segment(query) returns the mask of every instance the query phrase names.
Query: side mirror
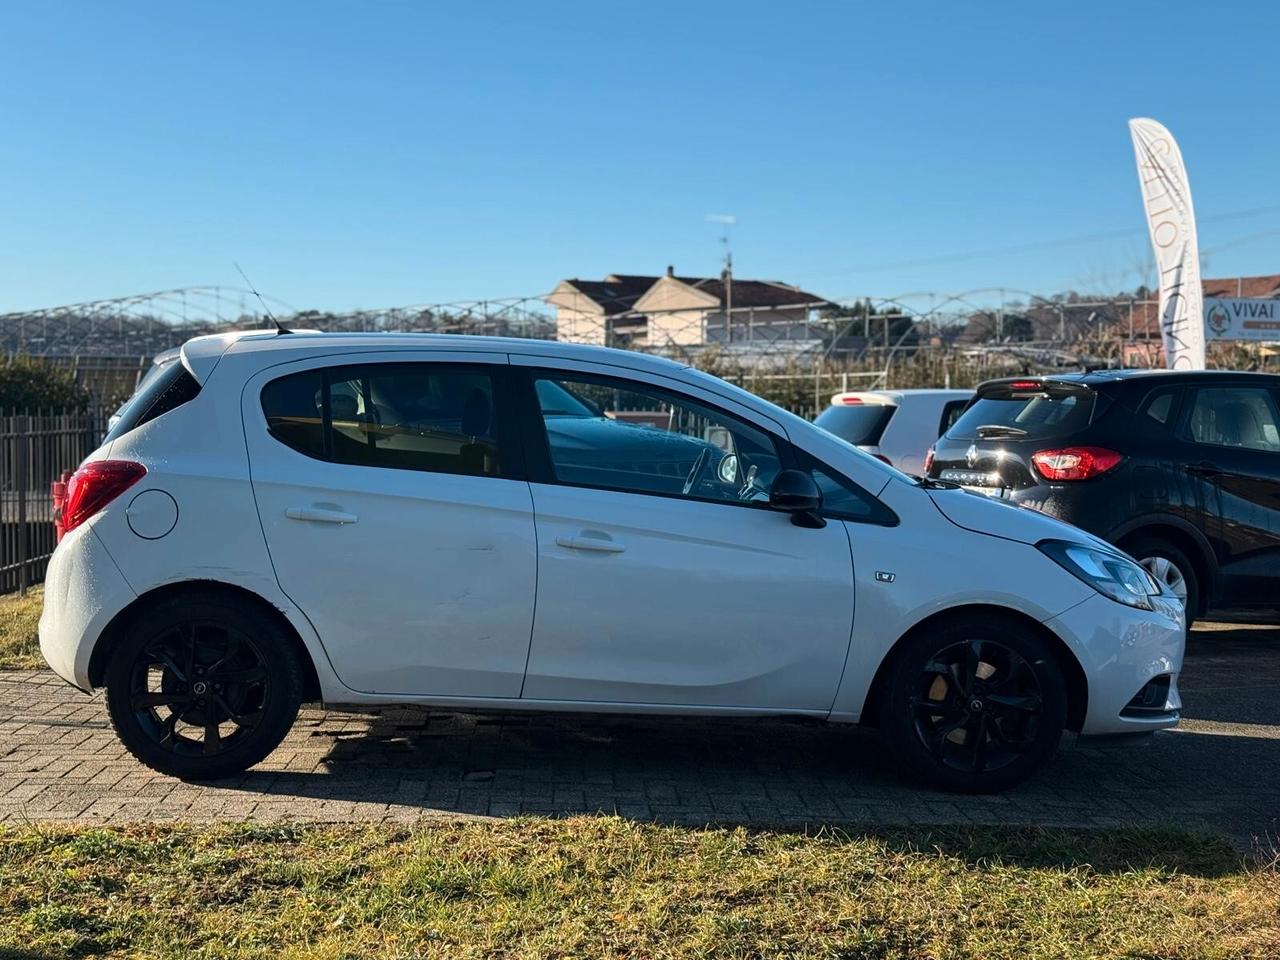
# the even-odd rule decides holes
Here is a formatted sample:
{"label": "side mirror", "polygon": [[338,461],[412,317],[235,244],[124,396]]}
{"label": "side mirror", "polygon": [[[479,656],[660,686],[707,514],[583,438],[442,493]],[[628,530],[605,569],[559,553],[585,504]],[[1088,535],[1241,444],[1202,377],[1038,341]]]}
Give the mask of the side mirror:
{"label": "side mirror", "polygon": [[820,488],[808,472],[788,468],[778,474],[770,490],[769,501],[771,509],[789,513],[795,525],[810,528],[820,528],[825,526],[825,520],[821,517],[822,495]]}

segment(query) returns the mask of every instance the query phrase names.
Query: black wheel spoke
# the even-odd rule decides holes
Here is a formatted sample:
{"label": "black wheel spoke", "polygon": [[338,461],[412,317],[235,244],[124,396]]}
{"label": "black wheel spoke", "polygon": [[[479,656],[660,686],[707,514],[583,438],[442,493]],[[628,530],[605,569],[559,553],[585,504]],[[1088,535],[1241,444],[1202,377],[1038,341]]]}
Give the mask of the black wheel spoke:
{"label": "black wheel spoke", "polygon": [[258,709],[244,713],[237,713],[229,706],[224,698],[216,695],[215,702],[225,713],[227,719],[244,729],[250,729],[258,724],[262,716],[262,711]]}
{"label": "black wheel spoke", "polygon": [[227,647],[222,656],[212,665],[208,669],[207,673],[212,677],[222,671],[226,666],[235,656],[239,651],[242,646],[242,641],[238,636],[232,635],[228,641]]}
{"label": "black wheel spoke", "polygon": [[989,714],[983,712],[978,718],[975,730],[970,730],[972,742],[973,768],[975,772],[980,773],[986,769]]}
{"label": "black wheel spoke", "polygon": [[174,711],[162,722],[161,727],[163,734],[159,741],[162,745],[175,739],[176,729],[176,725],[180,717],[179,711]]}
{"label": "black wheel spoke", "polygon": [[1030,695],[1019,695],[993,694],[986,698],[989,703],[998,705],[1012,711],[1031,713],[1039,712],[1042,702],[1040,696]]}
{"label": "black wheel spoke", "polygon": [[141,711],[153,707],[180,704],[186,704],[191,701],[191,697],[185,693],[160,691],[135,694],[131,699],[131,708],[136,711]]}
{"label": "black wheel spoke", "polygon": [[267,677],[266,669],[260,665],[255,667],[226,671],[215,674],[210,672],[209,677],[211,682],[234,683],[260,683],[265,681]]}
{"label": "black wheel spoke", "polygon": [[962,717],[964,713],[964,708],[948,699],[940,701],[924,698],[912,698],[912,710],[915,715],[923,717],[934,717],[949,721]]}
{"label": "black wheel spoke", "polygon": [[153,662],[161,664],[171,672],[178,681],[186,682],[188,678],[187,671],[180,667],[170,652],[161,646],[147,649],[143,654]]}
{"label": "black wheel spoke", "polygon": [[207,713],[204,728],[204,735],[203,750],[206,755],[218,753],[222,748],[222,741],[216,711],[210,709]]}

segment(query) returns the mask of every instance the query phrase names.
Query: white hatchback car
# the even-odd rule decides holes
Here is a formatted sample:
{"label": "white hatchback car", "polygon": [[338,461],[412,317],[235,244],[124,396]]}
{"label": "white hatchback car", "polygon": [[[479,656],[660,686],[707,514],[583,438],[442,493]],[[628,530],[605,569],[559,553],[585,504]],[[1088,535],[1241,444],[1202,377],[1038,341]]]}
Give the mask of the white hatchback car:
{"label": "white hatchback car", "polygon": [[104,444],[73,475],[62,517],[67,532],[50,562],[40,634],[42,652],[54,671],[84,691],[105,686],[109,716],[122,742],[147,766],[185,779],[222,778],[263,760],[283,739],[304,699],[336,704],[410,703],[458,708],[724,715],[791,715],[877,725],[904,773],[946,789],[993,790],[1019,780],[1051,756],[1065,727],[1096,733],[1141,732],[1176,724],[1185,627],[1180,603],[1116,548],[1050,518],[941,484],[916,481],[761,399],[690,367],[640,354],[562,343],[452,336],[236,334],[198,338],[130,404]]}
{"label": "white hatchback car", "polygon": [[815,424],[906,473],[924,475],[928,470],[927,457],[935,442],[959,417],[975,394],[973,390],[933,389],[903,389],[897,390],[846,391],[832,395],[829,407],[815,418]]}

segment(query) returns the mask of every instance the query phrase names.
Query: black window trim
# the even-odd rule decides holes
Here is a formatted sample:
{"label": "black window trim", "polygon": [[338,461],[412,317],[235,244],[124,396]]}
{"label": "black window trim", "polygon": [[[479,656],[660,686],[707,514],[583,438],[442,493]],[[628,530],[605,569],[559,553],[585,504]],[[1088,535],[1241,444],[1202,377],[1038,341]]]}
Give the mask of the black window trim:
{"label": "black window trim", "polygon": [[544,366],[527,366],[522,364],[511,366],[516,402],[512,408],[520,414],[520,433],[526,441],[523,445],[528,481],[534,483],[580,489],[588,489],[644,497],[648,496],[736,508],[773,511],[767,502],[735,501],[681,494],[642,490],[560,480],[554,472],[549,441],[535,387],[537,379],[575,380],[607,386],[618,382],[635,384],[637,393],[648,391],[669,396],[677,402],[686,399],[730,420],[742,423],[768,437],[775,445],[781,469],[802,469],[802,458],[809,458],[839,482],[849,485],[883,512],[882,517],[855,517],[822,508],[821,514],[824,518],[886,526],[896,526],[900,522],[896,513],[879,499],[840,471],[795,446],[789,439],[701,397],[687,397],[670,388],[627,376]]}
{"label": "black window trim", "polygon": [[[512,388],[512,370],[508,363],[450,359],[443,357],[425,357],[420,359],[350,360],[340,355],[312,358],[322,362],[280,373],[263,382],[258,391],[258,406],[263,416],[266,431],[273,441],[298,455],[314,461],[364,469],[395,470],[445,476],[466,477],[483,480],[527,480],[525,452],[515,411],[519,409]],[[498,476],[433,470],[427,468],[386,464],[352,464],[335,459],[331,426],[332,422],[330,389],[334,370],[356,370],[350,378],[368,379],[362,372],[373,368],[404,367],[420,369],[424,366],[488,374],[493,389],[495,437],[499,458]],[[324,456],[317,456],[287,443],[272,431],[263,396],[269,385],[285,378],[314,372],[319,374],[322,394],[321,409]]]}

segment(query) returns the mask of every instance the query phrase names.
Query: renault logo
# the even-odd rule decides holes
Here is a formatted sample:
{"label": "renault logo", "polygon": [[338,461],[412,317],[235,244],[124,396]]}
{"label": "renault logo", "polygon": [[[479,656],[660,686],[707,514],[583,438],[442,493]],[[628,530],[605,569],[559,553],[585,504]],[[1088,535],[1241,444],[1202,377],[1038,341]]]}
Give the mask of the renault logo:
{"label": "renault logo", "polygon": [[966,452],[966,460],[967,466],[971,468],[976,465],[978,458],[978,452],[976,444],[970,444]]}

